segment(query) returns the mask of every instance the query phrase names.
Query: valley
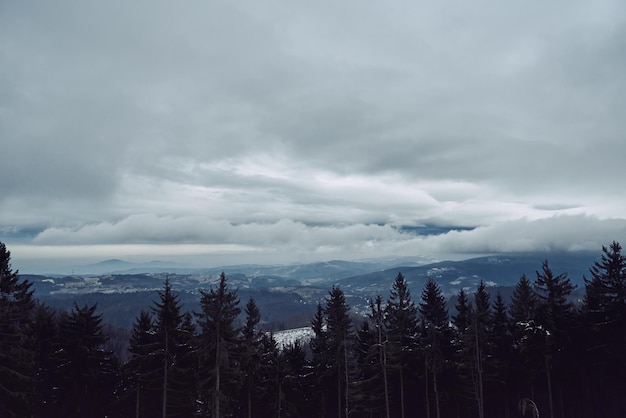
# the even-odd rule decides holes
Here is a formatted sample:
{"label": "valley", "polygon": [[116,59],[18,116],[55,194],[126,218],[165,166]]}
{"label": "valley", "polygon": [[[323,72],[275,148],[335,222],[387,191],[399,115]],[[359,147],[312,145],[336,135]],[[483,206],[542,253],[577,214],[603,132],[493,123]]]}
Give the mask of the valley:
{"label": "valley", "polygon": [[[50,275],[20,275],[32,283],[36,298],[55,308],[69,310],[76,302],[79,306],[97,303],[106,323],[128,330],[141,310],[149,310],[168,277],[185,310],[196,311],[201,291],[216,286],[220,272],[225,272],[229,287],[237,290],[242,306],[250,297],[254,298],[261,311],[263,326],[268,330],[278,330],[308,326],[316,305],[324,300],[332,286],[339,286],[344,292],[353,315],[366,315],[369,311],[369,301],[378,294],[386,298],[392,283],[399,271],[405,276],[414,300],[418,299],[428,278],[433,278],[441,287],[443,293],[449,299],[461,289],[472,292],[482,279],[494,294],[498,288],[507,299],[515,283],[525,273],[532,281],[543,260],[548,259],[555,272],[565,272],[578,287],[573,296],[578,298],[584,288],[582,277],[587,274],[597,255],[592,253],[531,253],[527,254],[508,254],[423,264],[417,259],[384,259],[359,262],[341,261],[286,265],[249,265],[221,266],[213,268],[187,268],[181,265],[171,266],[155,263],[139,266],[117,260],[111,263],[104,262],[93,266],[92,270],[114,269],[100,274]],[[90,266],[82,266],[82,271],[88,271]]]}

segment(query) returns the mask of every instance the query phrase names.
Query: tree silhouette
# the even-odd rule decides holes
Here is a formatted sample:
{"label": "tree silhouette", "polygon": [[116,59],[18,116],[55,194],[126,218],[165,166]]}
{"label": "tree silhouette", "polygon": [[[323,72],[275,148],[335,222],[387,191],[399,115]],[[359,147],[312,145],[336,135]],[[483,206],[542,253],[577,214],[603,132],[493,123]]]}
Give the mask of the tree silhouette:
{"label": "tree silhouette", "polygon": [[239,343],[238,337],[239,331],[235,325],[235,320],[240,313],[239,302],[236,291],[232,291],[228,288],[225,274],[221,273],[217,288],[212,288],[207,292],[201,289],[200,310],[196,315],[200,329],[199,342],[201,376],[200,374],[199,388],[201,398],[207,400],[212,410],[212,416],[218,418],[229,409],[233,407],[232,400],[236,398],[236,391],[239,385],[241,376],[238,367],[237,350]]}
{"label": "tree silhouette", "polygon": [[241,332],[242,336],[241,368],[243,375],[243,385],[244,401],[247,416],[251,418],[254,410],[253,403],[253,399],[256,403],[260,397],[261,388],[260,375],[261,357],[262,355],[261,348],[263,333],[259,328],[261,317],[260,312],[253,297],[251,297],[245,307],[246,320]]}
{"label": "tree silhouette", "polygon": [[350,318],[350,307],[346,302],[344,292],[338,287],[334,286],[331,290],[326,298],[325,317],[326,317],[328,358],[332,367],[331,374],[335,383],[334,389],[336,396],[336,408],[335,412],[338,417],[348,416],[349,406],[349,385],[348,381],[350,360],[349,353],[351,353],[353,341],[353,333],[352,322]]}
{"label": "tree silhouette", "polygon": [[57,372],[59,385],[59,409],[60,415],[70,417],[102,417],[109,409],[113,399],[113,389],[116,376],[115,364],[112,358],[112,353],[102,348],[108,338],[103,334],[102,315],[96,314],[97,305],[79,307],[76,303],[72,312],[61,315],[60,330],[60,348],[57,352],[58,360]]}
{"label": "tree silhouette", "polygon": [[421,315],[424,331],[422,339],[422,348],[425,352],[428,365],[432,374],[433,382],[433,391],[435,398],[435,409],[437,418],[441,416],[439,400],[440,398],[438,380],[438,376],[444,366],[445,358],[449,355],[451,343],[451,331],[448,325],[448,312],[445,299],[438,284],[431,278],[429,278],[422,293],[422,300],[419,306],[419,311]]}
{"label": "tree silhouette", "polygon": [[33,389],[35,375],[33,342],[30,337],[33,315],[35,304],[32,298],[31,284],[27,281],[20,279],[17,270],[13,271],[11,267],[11,254],[6,248],[5,244],[0,242],[0,416],[26,416],[32,414],[33,402]]}
{"label": "tree silhouette", "polygon": [[395,376],[399,385],[399,394],[400,416],[405,418],[406,414],[405,387],[406,383],[405,370],[418,348],[418,325],[417,308],[412,300],[408,285],[402,273],[398,273],[392,285],[385,309],[385,325],[387,332],[387,346],[385,351],[387,359],[387,364],[391,366],[389,369]]}

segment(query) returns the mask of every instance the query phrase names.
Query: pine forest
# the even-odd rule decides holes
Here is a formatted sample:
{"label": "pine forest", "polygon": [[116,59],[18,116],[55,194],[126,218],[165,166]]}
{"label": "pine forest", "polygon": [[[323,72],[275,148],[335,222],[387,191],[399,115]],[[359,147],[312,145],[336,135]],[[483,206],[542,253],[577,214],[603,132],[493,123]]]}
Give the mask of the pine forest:
{"label": "pine forest", "polygon": [[75,305],[68,311],[53,309],[38,301],[29,283],[12,270],[8,248],[0,242],[0,417],[279,417],[340,417],[509,418],[517,417],[582,418],[626,417],[626,259],[618,242],[605,246],[584,280],[584,299],[578,302],[571,297],[575,286],[565,272],[553,271],[546,259],[533,277],[521,276],[510,299],[489,292],[485,284],[458,292],[450,302],[434,279],[427,282],[420,295],[411,294],[403,273],[398,273],[387,297],[372,295],[367,317],[354,314],[341,288],[331,287],[310,318],[311,340],[280,346],[272,334],[262,329],[262,315],[253,298],[241,301],[223,272],[216,287],[200,290],[198,309],[184,312],[174,285],[167,280],[152,302],[133,321],[127,358],[123,360],[105,347],[110,336],[96,305]]}

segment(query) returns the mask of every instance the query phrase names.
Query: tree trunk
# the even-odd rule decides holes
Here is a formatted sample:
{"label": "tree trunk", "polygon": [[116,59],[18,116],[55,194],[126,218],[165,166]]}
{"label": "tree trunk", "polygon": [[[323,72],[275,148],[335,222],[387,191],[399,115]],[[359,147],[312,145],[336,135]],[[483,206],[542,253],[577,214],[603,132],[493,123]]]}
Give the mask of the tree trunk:
{"label": "tree trunk", "polygon": [[383,346],[382,341],[379,330],[379,345],[382,349],[382,358],[381,363],[383,371],[384,386],[385,398],[386,414],[386,418],[390,418],[389,392],[388,390],[387,369],[386,343]]}
{"label": "tree trunk", "polygon": [[431,418],[430,408],[429,393],[428,371],[428,364],[426,356],[425,359],[425,389],[426,410],[426,414],[427,418]]}
{"label": "tree trunk", "polygon": [[553,404],[552,387],[551,381],[550,366],[549,357],[550,356],[546,355],[546,373],[548,389],[549,407],[550,414],[550,418],[554,418]]}
{"label": "tree trunk", "polygon": [[561,413],[561,418],[565,418],[564,413],[565,408],[564,407],[564,401],[563,394],[562,385],[559,385],[559,397]]}
{"label": "tree trunk", "polygon": [[510,418],[509,404],[508,401],[509,397],[507,395],[504,400],[504,404],[505,418]]}
{"label": "tree trunk", "polygon": [[248,413],[248,418],[252,418],[251,411],[251,378],[249,375],[248,380],[248,391],[247,395]]}
{"label": "tree trunk", "polygon": [[401,418],[405,418],[405,411],[404,392],[404,384],[403,371],[403,367],[400,367],[400,379],[401,409]]}
{"label": "tree trunk", "polygon": [[168,336],[167,327],[165,327],[165,345],[164,362],[163,389],[162,412],[162,418],[166,418],[167,408],[168,372],[168,366],[169,360],[168,362],[169,352],[169,340]]}
{"label": "tree trunk", "polygon": [[220,399],[219,401],[220,393],[220,368],[219,364],[220,358],[220,338],[218,332],[216,348],[215,369],[214,367],[215,373],[215,380],[214,397],[213,395],[214,401],[214,418],[220,418]]}
{"label": "tree trunk", "polygon": [[282,405],[281,407],[282,397],[282,386],[279,382],[278,384],[278,403],[277,418],[281,418],[281,413]]}
{"label": "tree trunk", "polygon": [[482,364],[481,353],[478,338],[478,321],[476,320],[475,334],[476,354],[476,361],[478,386],[477,391],[477,400],[478,406],[479,418],[484,418],[484,408],[483,391]]}
{"label": "tree trunk", "polygon": [[[342,377],[340,369],[338,370],[337,371],[337,413],[338,418],[342,418],[341,396],[342,392],[341,390],[342,386],[341,380],[342,382]],[[341,364],[340,361],[339,364]]]}
{"label": "tree trunk", "polygon": [[349,412],[349,382],[348,367],[347,350],[347,346],[344,338],[344,356],[345,378],[345,417],[348,418]]}
{"label": "tree trunk", "polygon": [[140,400],[141,382],[140,377],[138,372],[138,377],[136,393],[136,409],[135,407],[136,414],[136,418],[140,418]]}
{"label": "tree trunk", "polygon": [[440,418],[440,412],[439,397],[438,393],[437,376],[437,371],[435,366],[433,364],[433,385],[435,398],[436,414],[436,418]]}

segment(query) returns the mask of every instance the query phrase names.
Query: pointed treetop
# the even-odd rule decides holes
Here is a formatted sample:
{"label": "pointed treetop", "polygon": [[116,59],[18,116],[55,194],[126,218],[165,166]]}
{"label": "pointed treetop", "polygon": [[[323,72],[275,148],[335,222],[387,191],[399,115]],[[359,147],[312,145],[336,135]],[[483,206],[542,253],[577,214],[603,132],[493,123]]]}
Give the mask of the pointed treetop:
{"label": "pointed treetop", "polygon": [[509,309],[511,320],[514,324],[522,322],[527,322],[534,319],[536,302],[536,296],[531,282],[526,275],[522,275],[517,284],[511,297],[511,301]]}
{"label": "pointed treetop", "polygon": [[444,297],[440,287],[432,278],[429,278],[422,293],[422,300],[419,305],[419,311],[421,314],[426,326],[444,327],[448,322],[448,313],[445,296]]}

